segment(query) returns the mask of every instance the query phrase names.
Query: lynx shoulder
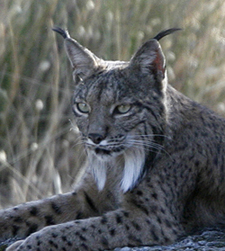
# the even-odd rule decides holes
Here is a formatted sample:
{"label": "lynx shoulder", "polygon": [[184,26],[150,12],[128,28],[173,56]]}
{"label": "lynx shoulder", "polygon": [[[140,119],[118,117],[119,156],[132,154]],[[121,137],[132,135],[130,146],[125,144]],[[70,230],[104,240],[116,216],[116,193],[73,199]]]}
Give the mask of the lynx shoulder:
{"label": "lynx shoulder", "polygon": [[77,125],[86,151],[88,162],[84,176],[74,192],[56,196],[43,200],[28,203],[0,211],[0,237],[2,241],[13,237],[21,239],[6,250],[31,250],[35,251],[54,250],[72,251],[77,250],[102,250],[125,246],[166,245],[175,241],[180,237],[199,228],[220,226],[225,225],[225,120],[213,112],[176,91],[167,81],[164,56],[158,40],[176,30],[172,29],[160,33],[140,47],[129,62],[113,61],[104,61],[70,37],[69,33],[59,28],[54,28],[64,37],[66,51],[72,66],[75,85],[72,107]]}

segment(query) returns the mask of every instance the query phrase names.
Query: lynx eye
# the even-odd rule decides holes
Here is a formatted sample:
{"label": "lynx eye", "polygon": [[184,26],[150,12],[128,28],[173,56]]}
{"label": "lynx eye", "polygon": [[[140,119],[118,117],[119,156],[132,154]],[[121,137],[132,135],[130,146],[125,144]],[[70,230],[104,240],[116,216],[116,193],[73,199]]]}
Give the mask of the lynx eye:
{"label": "lynx eye", "polygon": [[122,104],[124,105],[120,105],[116,107],[116,109],[117,113],[124,114],[125,114],[130,111],[131,107],[131,105],[127,104]]}
{"label": "lynx eye", "polygon": [[77,103],[76,106],[79,112],[84,113],[89,113],[90,109],[88,105],[85,103]]}

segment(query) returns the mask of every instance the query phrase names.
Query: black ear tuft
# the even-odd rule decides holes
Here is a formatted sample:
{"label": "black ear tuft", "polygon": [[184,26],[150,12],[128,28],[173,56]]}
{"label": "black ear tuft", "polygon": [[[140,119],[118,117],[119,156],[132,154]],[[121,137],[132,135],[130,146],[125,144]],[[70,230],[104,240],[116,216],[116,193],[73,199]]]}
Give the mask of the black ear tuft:
{"label": "black ear tuft", "polygon": [[153,39],[157,40],[158,41],[165,36],[166,36],[177,31],[182,30],[181,28],[173,28],[169,29],[162,31],[156,35]]}
{"label": "black ear tuft", "polygon": [[60,34],[64,39],[69,38],[70,38],[70,36],[67,30],[63,30],[62,28],[58,27],[53,27],[52,30]]}
{"label": "black ear tuft", "polygon": [[79,79],[77,77],[80,79],[84,79],[90,76],[95,72],[98,67],[101,60],[90,51],[86,48],[79,44],[76,40],[71,38],[68,31],[60,28],[59,27],[55,27],[51,29],[60,34],[64,39],[64,43],[67,54],[73,68],[73,75],[75,80]]}

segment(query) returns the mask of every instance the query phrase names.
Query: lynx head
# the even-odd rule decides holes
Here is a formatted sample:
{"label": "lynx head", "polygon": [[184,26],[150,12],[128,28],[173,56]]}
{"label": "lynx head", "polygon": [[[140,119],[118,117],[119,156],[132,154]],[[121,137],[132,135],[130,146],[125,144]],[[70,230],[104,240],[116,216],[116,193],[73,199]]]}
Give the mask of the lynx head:
{"label": "lynx head", "polygon": [[134,187],[140,178],[150,166],[155,156],[161,149],[163,142],[163,137],[166,124],[166,120],[165,93],[167,85],[165,66],[165,60],[160,46],[157,40],[166,35],[175,31],[176,29],[167,30],[158,34],[155,38],[148,41],[136,52],[129,62],[113,61],[105,61],[100,59],[69,36],[68,32],[56,27],[54,30],[61,34],[65,40],[65,47],[70,61],[73,68],[73,75],[75,83],[75,89],[73,101],[73,108],[76,122],[82,136],[87,153],[99,190],[103,188],[105,184],[107,169],[111,163],[115,163],[114,168],[122,164],[123,168],[123,173],[121,183],[121,189],[125,192]]}

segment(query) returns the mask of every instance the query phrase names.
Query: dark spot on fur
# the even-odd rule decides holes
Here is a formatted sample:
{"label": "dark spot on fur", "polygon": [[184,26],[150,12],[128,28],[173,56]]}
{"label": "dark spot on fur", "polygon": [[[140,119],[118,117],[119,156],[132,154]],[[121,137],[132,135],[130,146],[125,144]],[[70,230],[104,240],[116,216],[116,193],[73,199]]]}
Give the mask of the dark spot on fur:
{"label": "dark spot on fur", "polygon": [[121,216],[117,214],[116,216],[116,220],[117,224],[121,224],[123,221]]}
{"label": "dark spot on fur", "polygon": [[87,240],[84,236],[80,235],[79,237],[82,241],[86,241]]}
{"label": "dark spot on fur", "polygon": [[151,195],[156,201],[158,199],[158,195],[156,193],[152,193]]}
{"label": "dark spot on fur", "polygon": [[35,216],[37,216],[38,212],[38,209],[37,208],[33,206],[33,207],[30,208],[30,215]]}
{"label": "dark spot on fur", "polygon": [[198,167],[200,163],[198,160],[195,162],[195,166]]}
{"label": "dark spot on fur", "polygon": [[159,237],[158,237],[153,229],[150,230],[152,231],[150,231],[152,236],[154,240],[154,241],[158,241],[159,239]]}
{"label": "dark spot on fur", "polygon": [[166,212],[165,211],[163,208],[160,208],[161,213],[165,215]]}
{"label": "dark spot on fur", "polygon": [[54,233],[52,233],[52,237],[54,238],[58,237],[58,234]]}
{"label": "dark spot on fur", "polygon": [[[68,230],[72,228],[71,224],[70,226],[67,226],[64,228]],[[76,223],[76,222],[75,221],[75,223]]]}
{"label": "dark spot on fur", "polygon": [[68,246],[72,246],[72,244],[69,240],[67,243]]}
{"label": "dark spot on fur", "polygon": [[63,236],[61,237],[62,241],[66,242],[67,241],[67,237],[65,236]]}
{"label": "dark spot on fur", "polygon": [[143,194],[143,192],[139,190],[136,192],[137,195],[142,196]]}
{"label": "dark spot on fur", "polygon": [[165,243],[169,243],[170,241],[170,239],[166,237],[164,237],[164,239]]}
{"label": "dark spot on fur", "polygon": [[33,233],[37,231],[38,227],[38,225],[34,223],[32,225],[31,223],[26,233],[26,236],[28,236]]}
{"label": "dark spot on fur", "polygon": [[157,216],[157,221],[160,225],[162,223],[161,219],[158,217]]}
{"label": "dark spot on fur", "polygon": [[49,240],[49,244],[55,248],[56,249],[58,249],[58,245],[54,242],[51,240]]}
{"label": "dark spot on fur", "polygon": [[43,218],[45,218],[46,224],[47,225],[54,225],[55,223],[53,219],[53,216],[49,215],[47,215]]}
{"label": "dark spot on fur", "polygon": [[147,208],[139,204],[138,204],[136,200],[131,200],[130,202],[139,209],[147,215],[149,214],[149,212]]}
{"label": "dark spot on fur", "polygon": [[147,215],[149,214],[149,212],[146,207],[140,205],[136,206],[143,212]]}
{"label": "dark spot on fur", "polygon": [[169,228],[171,228],[172,227],[170,222],[166,219],[165,221],[165,225]]}
{"label": "dark spot on fur", "polygon": [[60,208],[56,203],[52,202],[51,205],[52,208],[55,213],[59,215],[60,214],[62,214],[62,212]]}
{"label": "dark spot on fur", "polygon": [[84,216],[82,212],[80,211],[78,211],[76,216],[75,220],[82,219],[84,218]]}
{"label": "dark spot on fur", "polygon": [[13,221],[16,223],[20,223],[23,222],[22,218],[20,216],[16,216],[18,217],[15,217]]}
{"label": "dark spot on fur", "polygon": [[109,244],[107,239],[103,237],[101,239],[101,243],[106,247],[108,247],[108,243]]}
{"label": "dark spot on fur", "polygon": [[37,246],[40,246],[42,243],[42,241],[38,240],[37,242]]}
{"label": "dark spot on fur", "polygon": [[[139,245],[142,244],[142,241],[132,234],[129,234],[128,237],[129,240],[133,242],[134,242],[135,245]],[[133,246],[132,244],[131,246]]]}
{"label": "dark spot on fur", "polygon": [[98,212],[98,211],[94,203],[87,193],[84,192],[85,197],[86,201],[89,206],[94,212]]}
{"label": "dark spot on fur", "polygon": [[153,205],[150,207],[150,209],[151,213],[155,215],[157,213],[158,207]]}
{"label": "dark spot on fur", "polygon": [[51,240],[49,240],[49,244],[52,245],[53,243],[53,241]]}
{"label": "dark spot on fur", "polygon": [[178,181],[174,180],[174,186],[177,187],[177,182]]}
{"label": "dark spot on fur", "polygon": [[214,157],[213,162],[216,167],[218,164],[218,157],[216,157],[218,156]]}
{"label": "dark spot on fur", "polygon": [[82,243],[81,246],[82,248],[83,246],[84,250],[88,250],[88,246],[86,244]]}
{"label": "dark spot on fur", "polygon": [[109,232],[111,236],[114,236],[115,234],[115,229],[111,229]]}
{"label": "dark spot on fur", "polygon": [[146,219],[146,223],[149,225],[151,225],[151,221],[148,219]]}
{"label": "dark spot on fur", "polygon": [[134,228],[138,231],[142,230],[141,229],[140,225],[137,223],[133,221],[132,220],[132,224]]}
{"label": "dark spot on fur", "polygon": [[123,215],[127,218],[129,218],[129,212],[123,211]]}
{"label": "dark spot on fur", "polygon": [[172,233],[173,232],[175,236],[178,236],[179,233],[178,232],[176,229],[172,229]]}
{"label": "dark spot on fur", "polygon": [[13,236],[16,236],[20,228],[19,226],[13,225],[12,228],[12,232]]}
{"label": "dark spot on fur", "polygon": [[101,220],[101,224],[103,224],[103,225],[107,223],[107,217],[106,216],[102,216]]}

